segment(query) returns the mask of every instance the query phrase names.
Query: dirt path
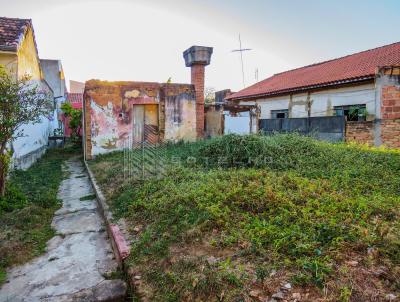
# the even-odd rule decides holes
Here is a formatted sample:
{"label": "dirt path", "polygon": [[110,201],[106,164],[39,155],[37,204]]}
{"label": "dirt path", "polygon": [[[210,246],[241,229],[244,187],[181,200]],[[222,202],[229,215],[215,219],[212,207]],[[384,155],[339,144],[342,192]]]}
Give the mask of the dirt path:
{"label": "dirt path", "polygon": [[106,301],[122,297],[126,290],[125,282],[118,280],[109,280],[117,268],[103,222],[97,210],[97,204],[93,196],[88,200],[80,200],[80,198],[94,194],[86,172],[81,162],[76,159],[66,161],[66,168],[70,173],[70,177],[62,182],[58,194],[64,205],[55,214],[52,225],[58,234],[47,243],[46,254],[34,259],[25,265],[13,268],[8,273],[7,281],[0,290],[0,301],[27,301],[31,302],[40,301]]}

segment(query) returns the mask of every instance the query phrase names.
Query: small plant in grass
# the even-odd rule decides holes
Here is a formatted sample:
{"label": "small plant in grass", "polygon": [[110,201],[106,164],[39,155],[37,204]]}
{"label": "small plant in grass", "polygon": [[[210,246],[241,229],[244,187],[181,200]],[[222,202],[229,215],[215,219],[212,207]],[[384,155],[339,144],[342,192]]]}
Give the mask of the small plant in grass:
{"label": "small plant in grass", "polygon": [[91,195],[86,195],[82,197],[79,198],[80,201],[83,201],[92,200],[96,198],[96,195],[94,194],[89,194]]}
{"label": "small plant in grass", "polygon": [[261,282],[265,281],[263,280],[269,276],[269,273],[267,269],[263,266],[257,266],[255,270],[257,281]]}
{"label": "small plant in grass", "polygon": [[340,294],[339,301],[342,302],[350,302],[351,294],[352,294],[352,290],[351,288],[347,286],[342,286],[344,287],[340,288]]}

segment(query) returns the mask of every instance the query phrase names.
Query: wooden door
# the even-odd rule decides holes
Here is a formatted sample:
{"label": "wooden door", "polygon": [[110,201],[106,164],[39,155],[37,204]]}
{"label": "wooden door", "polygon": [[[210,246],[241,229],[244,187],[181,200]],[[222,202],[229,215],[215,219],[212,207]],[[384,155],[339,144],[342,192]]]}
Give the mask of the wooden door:
{"label": "wooden door", "polygon": [[133,143],[139,143],[143,142],[153,144],[157,143],[159,141],[158,110],[158,104],[147,104],[145,105],[133,105]]}

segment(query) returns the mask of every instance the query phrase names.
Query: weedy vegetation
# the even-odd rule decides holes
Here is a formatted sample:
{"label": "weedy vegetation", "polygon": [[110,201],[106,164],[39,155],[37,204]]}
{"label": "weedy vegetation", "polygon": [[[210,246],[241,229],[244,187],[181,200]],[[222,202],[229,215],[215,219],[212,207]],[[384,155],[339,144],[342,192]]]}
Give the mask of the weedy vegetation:
{"label": "weedy vegetation", "polygon": [[167,168],[164,176],[139,182],[124,180],[122,171],[123,153],[117,152],[97,157],[90,165],[110,202],[117,218],[124,217],[131,227],[131,233],[134,238],[129,263],[134,271],[142,277],[137,283],[138,293],[154,301],[256,301],[271,298],[285,282],[290,282],[293,288],[284,292],[285,298],[290,299],[293,292],[299,293],[304,301],[384,301],[387,294],[400,294],[400,152],[357,145],[332,144],[293,134],[272,136],[250,135],[246,136],[230,135],[201,142],[170,144],[164,150]]}
{"label": "weedy vegetation", "polygon": [[62,180],[67,176],[65,171],[62,170],[63,161],[67,159],[71,156],[79,154],[78,148],[74,146],[63,149],[54,149],[48,150],[44,156],[40,159],[26,171],[16,170],[11,173],[6,190],[5,196],[0,199],[0,284],[5,281],[6,275],[6,268],[23,263],[44,252],[48,240],[54,236],[54,231],[51,227],[51,223],[54,213],[61,205],[57,197],[58,188]]}

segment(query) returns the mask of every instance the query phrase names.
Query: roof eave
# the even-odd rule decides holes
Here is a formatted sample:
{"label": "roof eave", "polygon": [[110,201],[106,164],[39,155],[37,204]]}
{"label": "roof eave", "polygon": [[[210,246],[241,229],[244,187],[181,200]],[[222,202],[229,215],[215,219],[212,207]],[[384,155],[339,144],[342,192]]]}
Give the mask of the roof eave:
{"label": "roof eave", "polygon": [[4,45],[1,45],[0,48],[0,53],[8,53],[13,54],[17,53],[17,49],[16,46],[12,45],[8,46]]}
{"label": "roof eave", "polygon": [[226,100],[230,100],[232,101],[237,100],[241,101],[242,100],[253,100],[262,97],[268,97],[281,95],[293,93],[298,92],[303,92],[309,90],[313,90],[326,87],[331,87],[344,85],[352,83],[363,82],[375,79],[375,75],[369,75],[350,79],[346,79],[327,83],[324,83],[306,86],[289,89],[282,90],[266,93],[255,94],[238,97],[227,97]]}

